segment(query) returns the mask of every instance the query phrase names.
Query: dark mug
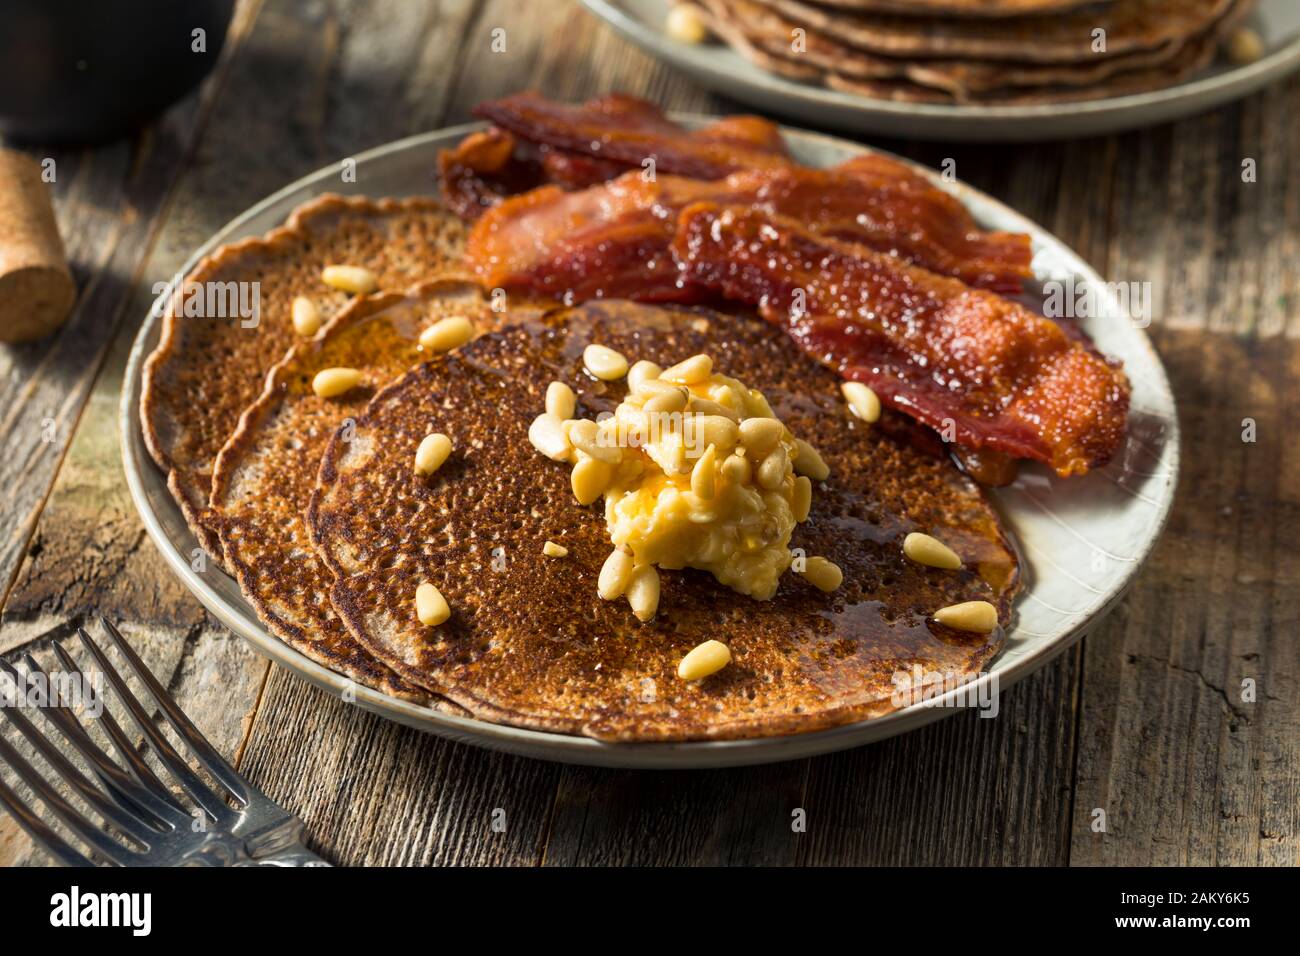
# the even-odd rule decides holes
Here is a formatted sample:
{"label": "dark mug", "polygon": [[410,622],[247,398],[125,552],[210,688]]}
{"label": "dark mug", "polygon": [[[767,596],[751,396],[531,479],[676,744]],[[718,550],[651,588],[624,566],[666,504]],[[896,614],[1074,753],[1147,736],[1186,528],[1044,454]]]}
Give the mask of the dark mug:
{"label": "dark mug", "polygon": [[185,95],[212,69],[220,52],[234,8],[234,0],[6,0],[0,7],[0,132],[13,139],[51,143],[98,143],[130,132]]}

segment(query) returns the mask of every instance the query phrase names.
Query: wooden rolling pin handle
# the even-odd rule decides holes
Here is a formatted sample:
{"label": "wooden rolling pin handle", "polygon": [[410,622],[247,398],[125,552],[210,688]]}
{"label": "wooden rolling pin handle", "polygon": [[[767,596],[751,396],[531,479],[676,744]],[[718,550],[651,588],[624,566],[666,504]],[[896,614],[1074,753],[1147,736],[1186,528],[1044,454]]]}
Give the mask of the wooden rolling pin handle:
{"label": "wooden rolling pin handle", "polygon": [[46,336],[63,323],[75,302],[76,290],[68,266],[46,184],[42,180],[41,165],[25,154],[0,148],[0,341],[10,343],[26,342]]}

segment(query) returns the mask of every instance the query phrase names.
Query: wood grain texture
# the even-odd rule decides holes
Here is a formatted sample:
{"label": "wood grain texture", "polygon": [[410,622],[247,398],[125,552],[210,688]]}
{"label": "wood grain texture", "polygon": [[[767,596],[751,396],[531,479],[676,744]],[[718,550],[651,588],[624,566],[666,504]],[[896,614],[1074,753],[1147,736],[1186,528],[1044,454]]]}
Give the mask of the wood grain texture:
{"label": "wood grain texture", "polygon": [[[1184,472],[1168,533],[1119,610],[1080,646],[1003,694],[997,719],[959,713],[899,739],[815,760],[720,772],[650,773],[556,766],[455,745],[375,718],[267,664],[211,622],[164,568],[134,514],[121,478],[114,426],[122,363],[152,282],[164,278],[227,219],[299,175],[397,137],[467,120],[476,101],[530,87],[571,100],[616,89],[645,95],[675,110],[739,111],[629,47],[572,2],[531,3],[524,17],[513,0],[245,3],[220,76],[136,143],[61,157],[60,224],[80,235],[71,248],[84,298],[66,333],[40,349],[0,354],[15,374],[0,387],[5,446],[0,580],[8,581],[0,653],[42,647],[95,607],[125,621],[127,632],[203,729],[263,790],[305,819],[314,849],[339,864],[686,865],[1257,863],[1294,866],[1300,853],[1299,561],[1291,544],[1300,532],[1300,455],[1288,432],[1300,411],[1300,271],[1300,128],[1284,119],[1300,106],[1300,78],[1237,105],[1160,128],[1078,142],[1013,147],[877,142],[937,168],[951,158],[957,174],[1053,230],[1110,278],[1152,282],[1159,297],[1153,337],[1173,380],[1184,428]],[[0,821],[0,863],[43,861],[6,818]],[[48,416],[60,422],[56,448],[32,447],[31,430]],[[1259,182],[1241,182],[1242,159],[1256,159]],[[1256,421],[1257,441],[1242,442],[1244,418]],[[1107,832],[1092,831],[1094,809],[1106,810]],[[1255,702],[1241,700],[1244,679],[1256,683]]]}

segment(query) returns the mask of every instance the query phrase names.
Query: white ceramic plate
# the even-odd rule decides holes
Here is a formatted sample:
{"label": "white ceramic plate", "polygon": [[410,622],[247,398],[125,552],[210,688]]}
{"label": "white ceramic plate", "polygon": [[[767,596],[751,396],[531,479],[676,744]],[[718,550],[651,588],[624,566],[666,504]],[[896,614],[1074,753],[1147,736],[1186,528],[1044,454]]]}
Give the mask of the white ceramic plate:
{"label": "white ceramic plate", "polygon": [[[1158,537],[1173,498],[1179,450],[1174,403],[1163,368],[1143,332],[1127,317],[1082,323],[1103,351],[1123,361],[1133,384],[1132,436],[1113,464],[1082,479],[1060,480],[1043,468],[1028,466],[1014,485],[993,494],[1021,549],[1027,579],[1003,651],[971,690],[980,693],[1008,685],[1040,667],[1078,640],[1120,597]],[[337,696],[352,688],[360,706],[391,719],[457,740],[540,758],[600,765],[675,768],[740,765],[792,759],[855,746],[910,730],[952,711],[946,707],[916,705],[879,719],[818,732],[753,740],[667,744],[614,744],[448,716],[354,685],[268,635],[232,579],[210,565],[202,574],[192,569],[190,556],[198,546],[144,446],[138,415],[142,363],[157,343],[161,322],[149,314],[139,332],[126,368],[120,411],[121,442],[128,485],[149,534],[172,569],[216,617],[270,658]],[[296,182],[249,209],[195,251],[183,273],[217,245],[264,233],[282,223],[296,206],[328,191],[365,192],[371,195],[405,195],[427,191],[438,153],[478,127],[472,124],[391,143],[357,157],[357,185],[341,184],[335,165]],[[1033,239],[1035,275],[1041,280],[1070,280],[1115,302],[1092,268],[1050,234],[991,198],[959,183],[945,183],[927,171],[939,185],[957,195],[984,227],[1029,233]],[[831,165],[866,150],[860,146],[818,134],[786,129],[785,135],[798,160],[812,166]],[[704,122],[706,117],[677,116],[689,125]]]}
{"label": "white ceramic plate", "polygon": [[586,7],[630,41],[696,79],[700,83],[760,109],[790,117],[801,124],[821,126],[852,132],[944,141],[1019,141],[1088,136],[1157,124],[1208,109],[1246,95],[1300,68],[1300,2],[1296,0],[1259,0],[1258,9],[1247,22],[1264,36],[1269,55],[1252,65],[1236,67],[1217,66],[1188,81],[1163,90],[1087,102],[1033,106],[1000,106],[911,104],[866,98],[780,77],[759,68],[721,43],[693,46],[670,39],[663,30],[670,0],[582,0]]}

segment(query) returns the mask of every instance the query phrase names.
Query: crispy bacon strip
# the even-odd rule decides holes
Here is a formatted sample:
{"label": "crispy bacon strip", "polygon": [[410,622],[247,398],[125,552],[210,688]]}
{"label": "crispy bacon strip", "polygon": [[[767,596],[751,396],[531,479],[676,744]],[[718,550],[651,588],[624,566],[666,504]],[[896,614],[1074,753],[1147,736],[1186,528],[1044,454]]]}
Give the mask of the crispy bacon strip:
{"label": "crispy bacon strip", "polygon": [[768,168],[791,162],[776,125],[757,117],[731,117],[688,134],[653,105],[633,97],[612,95],[577,106],[553,102],[532,91],[480,104],[474,113],[517,135],[519,139],[615,162],[625,167],[640,168],[647,158],[653,158],[658,172],[715,180],[739,169]]}
{"label": "crispy bacon strip", "polygon": [[853,240],[976,285],[1018,291],[1029,270],[1029,248],[1024,236],[979,231],[962,205],[901,164],[867,155],[828,171],[796,166],[739,172],[715,182],[661,175],[652,181],[634,172],[600,186],[570,194],[550,186],[508,199],[484,215],[471,232],[465,261],[488,287],[513,287],[575,301],[601,296],[637,298],[646,301],[691,301],[705,294],[683,281],[668,249],[674,235],[676,213],[698,200],[749,206],[798,220],[821,234]]}
{"label": "crispy bacon strip", "polygon": [[850,379],[867,383],[887,403],[967,446],[1045,462],[1063,476],[1081,474],[1110,460],[1124,438],[1130,390],[1125,374],[1057,325],[1019,304],[856,245],[819,236],[794,221],[749,208],[700,203],[681,212],[673,250],[688,280],[734,300],[756,306],[766,319],[785,326],[801,347]]}

